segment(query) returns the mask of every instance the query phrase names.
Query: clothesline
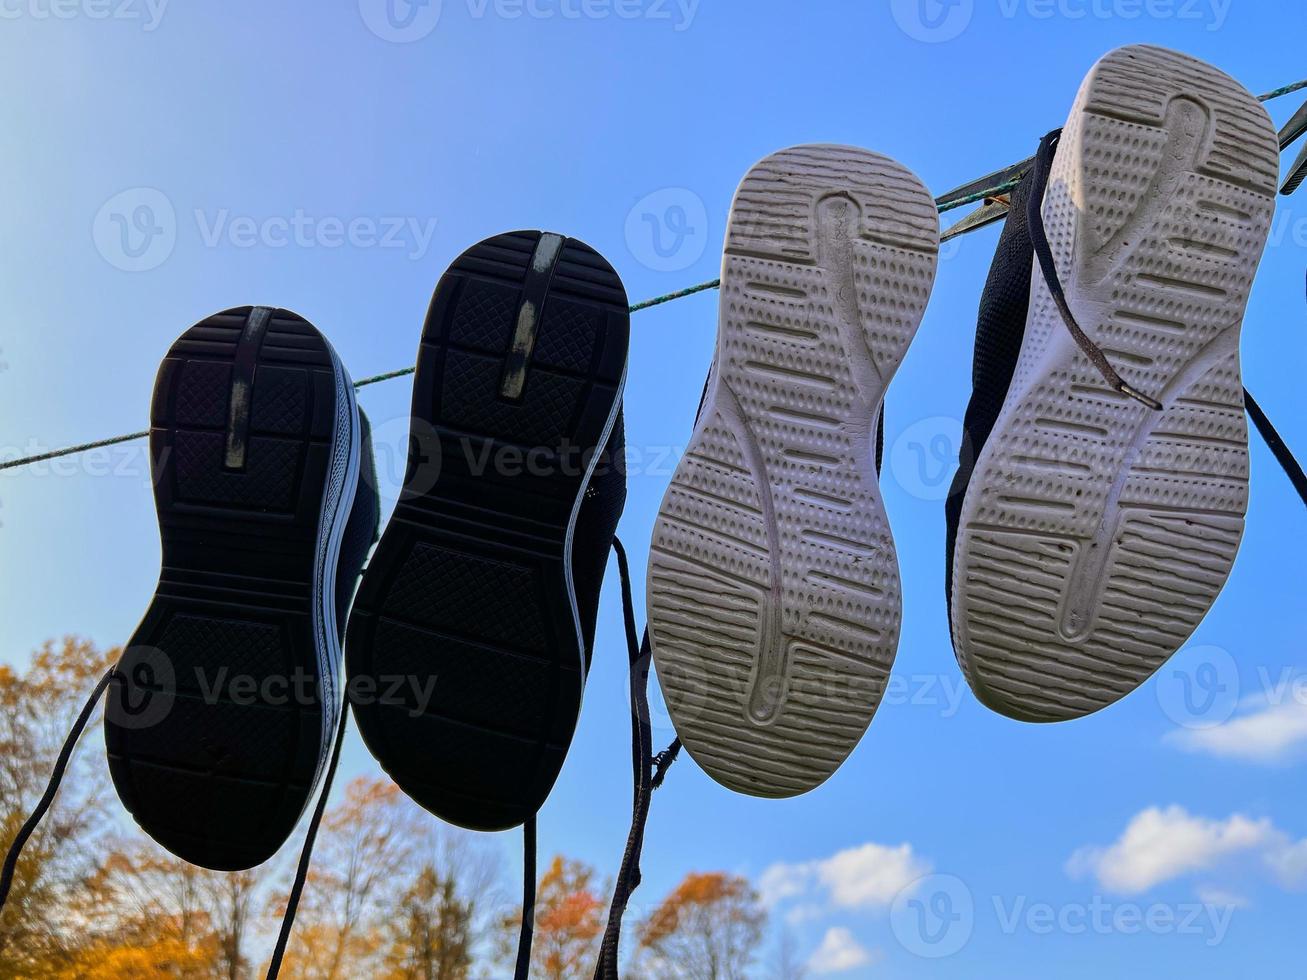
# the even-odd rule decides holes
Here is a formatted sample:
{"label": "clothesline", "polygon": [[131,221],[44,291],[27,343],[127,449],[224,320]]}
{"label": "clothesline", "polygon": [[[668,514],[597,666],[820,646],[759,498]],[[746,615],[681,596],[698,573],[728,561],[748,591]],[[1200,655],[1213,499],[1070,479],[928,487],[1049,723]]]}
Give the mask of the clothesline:
{"label": "clothesline", "polygon": [[[938,210],[942,213],[973,203],[990,201],[1016,188],[1033,158],[968,182],[936,199]],[[0,471],[12,469],[126,443],[148,437],[148,429],[86,442],[0,462]],[[721,279],[713,279],[630,305],[629,312],[634,313],[719,287]],[[944,234],[946,238],[976,230],[1002,217],[1005,207],[1001,203],[993,206],[993,211],[983,207],[976,214],[960,222]],[[415,365],[366,377],[354,383],[356,389],[414,374]],[[1267,102],[1307,88],[1307,78],[1273,90],[1258,97],[1260,102]]]}

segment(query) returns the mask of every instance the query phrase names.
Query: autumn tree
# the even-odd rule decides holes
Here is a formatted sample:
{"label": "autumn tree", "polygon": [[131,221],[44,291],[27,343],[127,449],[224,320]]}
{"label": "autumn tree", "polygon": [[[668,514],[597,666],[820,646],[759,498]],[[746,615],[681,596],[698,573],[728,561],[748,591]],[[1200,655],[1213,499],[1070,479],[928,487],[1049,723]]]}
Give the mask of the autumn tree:
{"label": "autumn tree", "polygon": [[766,975],[767,980],[804,980],[809,975],[806,966],[801,962],[793,933],[789,929],[781,928]]}
{"label": "autumn tree", "polygon": [[[68,913],[96,866],[104,833],[107,781],[102,753],[83,747],[74,757],[54,807],[23,850],[7,905],[0,915],[0,980],[55,976],[75,960],[84,936]],[[100,651],[87,641],[70,637],[59,643],[49,642],[35,652],[25,673],[0,664],[0,846],[7,848],[42,793],[67,732],[93,687],[117,656],[117,651]],[[98,710],[88,727],[88,741],[101,722]]]}
{"label": "autumn tree", "polygon": [[83,941],[63,970],[51,974],[51,980],[221,980],[247,980],[252,974],[244,949],[259,879],[255,872],[220,873],[198,868],[167,854],[152,843],[141,842],[110,854],[89,882],[84,900],[75,911],[84,924]]}
{"label": "autumn tree", "polygon": [[[583,863],[555,856],[538,883],[535,910],[531,976],[547,980],[571,980],[588,975],[593,969],[605,923],[606,911],[601,888],[596,886],[594,869]],[[501,956],[509,958],[516,946],[521,917],[521,907],[500,921]]]}
{"label": "autumn tree", "polygon": [[766,917],[757,894],[746,879],[721,872],[689,873],[639,927],[638,938],[642,964],[648,972],[661,978],[673,977],[679,980],[739,980],[753,961],[762,939]]}
{"label": "autumn tree", "polygon": [[465,834],[434,826],[425,836],[425,854],[412,881],[400,895],[386,930],[386,980],[467,980],[476,950],[486,931],[486,913],[492,908],[493,890],[499,867],[490,855],[477,849]]}
{"label": "autumn tree", "polygon": [[[280,976],[289,980],[343,980],[375,975],[378,958],[382,955],[383,925],[388,922],[406,872],[412,868],[419,813],[391,781],[359,778],[347,785],[343,800],[324,815],[311,867]],[[267,904],[268,915],[278,923],[285,911],[288,892],[280,892]]]}
{"label": "autumn tree", "polygon": [[252,926],[258,886],[260,882],[258,872],[244,871],[211,877],[206,892],[211,924],[218,947],[218,976],[223,980],[240,980],[249,975],[248,964],[244,956],[245,941]]}

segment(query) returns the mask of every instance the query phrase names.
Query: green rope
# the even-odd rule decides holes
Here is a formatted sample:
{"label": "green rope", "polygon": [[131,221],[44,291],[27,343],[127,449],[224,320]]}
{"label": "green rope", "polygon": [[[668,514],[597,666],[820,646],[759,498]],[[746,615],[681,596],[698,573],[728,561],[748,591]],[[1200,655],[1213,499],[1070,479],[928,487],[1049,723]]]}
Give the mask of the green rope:
{"label": "green rope", "polygon": [[674,292],[635,304],[629,307],[629,312],[633,313],[700,292],[720,287],[720,279],[715,279]]}
{"label": "green rope", "polygon": [[[24,466],[146,438],[150,433],[146,430],[79,444],[12,460],[0,461],[0,471]],[[634,313],[700,292],[718,287],[721,280],[713,280],[637,303],[629,307],[629,312]],[[417,366],[411,366],[359,379],[353,384],[356,389],[414,374]]]}
{"label": "green rope", "polygon": [[[133,441],[148,436],[148,430],[84,443],[12,460],[0,462],[1,471]],[[719,288],[722,280],[714,279],[631,305],[628,312],[634,313],[708,290]],[[940,212],[946,211],[1008,192],[1020,184],[1020,178],[1016,178],[940,206]],[[364,378],[354,383],[355,389],[413,374],[417,367],[412,366]],[[1258,97],[1259,101],[1266,102],[1307,88],[1307,80],[1302,80],[1273,90]]]}
{"label": "green rope", "polygon": [[148,437],[148,431],[141,431],[80,444],[9,461],[0,462],[0,470],[8,469],[31,464],[111,446]]}
{"label": "green rope", "polygon": [[1272,100],[1298,91],[1307,88],[1307,80],[1302,80],[1285,86],[1264,94],[1258,97],[1259,101],[1264,102]]}
{"label": "green rope", "polygon": [[974,203],[1012,190],[1020,183],[1023,178],[1019,177],[944,204],[938,205],[939,212],[943,213],[970,203]]}
{"label": "green rope", "polygon": [[416,366],[408,367],[372,376],[364,378],[354,383],[356,389],[381,382],[413,374],[416,370]]}

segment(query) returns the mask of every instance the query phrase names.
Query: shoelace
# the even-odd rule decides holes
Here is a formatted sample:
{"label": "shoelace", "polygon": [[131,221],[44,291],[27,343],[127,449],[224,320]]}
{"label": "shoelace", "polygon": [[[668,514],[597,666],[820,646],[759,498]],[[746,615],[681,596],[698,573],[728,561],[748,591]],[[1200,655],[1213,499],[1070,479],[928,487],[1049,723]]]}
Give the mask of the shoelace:
{"label": "shoelace", "polygon": [[22,850],[52,804],[74,750],[102,695],[115,674],[115,669],[111,667],[100,679],[71,728],[60,751],[47,786],[36,807],[20,829],[8,851],[0,875],[0,911],[3,910],[12,886],[18,860]]}
{"label": "shoelace", "polygon": [[1246,386],[1243,390],[1246,409],[1261,436],[1299,495],[1305,505],[1307,505],[1307,479],[1301,466]]}
{"label": "shoelace", "polygon": [[[117,675],[116,667],[111,667],[99,681],[71,727],[54,765],[46,790],[10,846],[0,873],[0,912],[4,907],[11,890],[19,858],[24,847],[52,805],[74,750],[107,687]],[[276,980],[281,966],[310,864],[313,847],[338,765],[348,720],[349,706],[346,702],[337,731],[329,764],[305,840],[278,938],[266,976],[268,980]]]}
{"label": "shoelace", "polygon": [[1071,336],[1111,388],[1136,400],[1156,411],[1163,410],[1163,405],[1155,399],[1140,392],[1125,382],[1112,366],[1104,353],[1088,336],[1080,326],[1070,308],[1062,286],[1043,222],[1042,205],[1061,130],[1055,130],[1041,140],[1030,176],[1032,183],[1027,203],[1027,222],[1033,247],[1052,298]]}
{"label": "shoelace", "polygon": [[653,791],[661,785],[668,769],[679,755],[681,744],[677,738],[664,750],[652,757],[652,734],[647,691],[651,652],[647,630],[641,642],[636,625],[628,560],[623,544],[615,537],[612,545],[618,561],[629,662],[629,692],[632,715],[632,754],[633,786],[632,821],[615,885],[607,923],[594,976],[598,980],[618,980],[621,924],[631,896],[641,882],[640,860]]}
{"label": "shoelace", "polygon": [[350,712],[350,703],[346,697],[327,771],[302,848],[301,854],[274,950],[266,975],[266,980],[276,980],[282,964],[311,862],[312,853],[339,762]]}
{"label": "shoelace", "polygon": [[[620,540],[614,535],[613,547],[618,563],[630,673],[629,681],[632,718],[633,815],[631,828],[614,888],[614,895],[601,947],[596,977],[617,980],[621,922],[630,897],[641,881],[639,863],[652,792],[660,786],[668,769],[679,753],[679,739],[652,759],[649,754],[652,736],[647,696],[648,671],[650,656],[647,634],[642,645],[638,637],[627,554]],[[532,953],[536,897],[537,835],[536,819],[533,815],[523,826],[523,903],[514,980],[528,980]]]}
{"label": "shoelace", "polygon": [[[1056,129],[1041,140],[1029,178],[1032,182],[1027,204],[1026,220],[1034,249],[1046,284],[1066,327],[1078,345],[1111,388],[1136,400],[1157,411],[1163,410],[1163,404],[1129,386],[1114,369],[1103,352],[1082,330],[1070,308],[1060,281],[1042,218],[1042,204],[1061,131]],[[1307,504],[1307,480],[1301,466],[1246,387],[1242,391],[1246,409],[1254,424],[1304,503]]]}
{"label": "shoelace", "polygon": [[523,825],[523,899],[517,956],[514,980],[529,980],[533,941],[536,892],[537,836],[536,816],[532,815]]}

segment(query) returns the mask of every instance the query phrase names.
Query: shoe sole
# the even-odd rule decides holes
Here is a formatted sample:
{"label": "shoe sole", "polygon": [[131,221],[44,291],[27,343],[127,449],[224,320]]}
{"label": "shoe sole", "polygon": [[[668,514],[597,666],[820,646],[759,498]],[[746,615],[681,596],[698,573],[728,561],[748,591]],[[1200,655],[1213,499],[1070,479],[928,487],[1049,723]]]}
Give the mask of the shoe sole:
{"label": "shoe sole", "polygon": [[587,664],[571,574],[572,535],[584,491],[614,424],[624,384],[629,327],[628,302],[620,280],[602,256],[579,241],[541,232],[517,232],[483,241],[456,259],[435,290],[422,335],[414,385],[410,453],[404,490],[360,586],[347,632],[347,665],[352,684],[375,687],[376,698],[356,700],[355,712],[363,739],[388,774],[418,803],[447,822],[483,831],[520,825],[543,805],[558,775],[578,718]]}
{"label": "shoe sole", "polygon": [[1027,326],[1017,368],[998,421],[981,453],[964,498],[952,580],[954,645],[963,669],[979,699],[1002,713],[1029,721],[1077,718],[1111,704],[1139,686],[1191,635],[1230,573],[1242,535],[1248,494],[1248,453],[1238,346],[1244,308],[1270,225],[1279,164],[1275,132],[1259,102],[1230,77],[1192,57],[1140,45],[1112,52],[1095,65],[1079,93],[1060,143],[1043,205],[1044,219],[1066,293],[1080,323],[1132,386],[1159,399],[1166,409],[1159,413],[1108,389],[1063,325],[1036,264]]}
{"label": "shoe sole", "polygon": [[664,497],[655,526],[647,580],[650,635],[657,674],[671,717],[685,748],[709,775],[732,790],[763,797],[795,796],[820,784],[838,768],[866,731],[882,695],[897,646],[902,605],[896,555],[880,492],[874,457],[875,423],[888,385],[915,333],[929,299],[937,262],[939,228],[935,204],[919,180],[895,161],[854,147],[798,146],[767,157],[746,174],[732,204],[725,247],[714,367],[692,438]]}
{"label": "shoe sole", "polygon": [[312,795],[328,755],[340,711],[336,683],[341,655],[335,605],[336,564],[359,477],[359,433],[353,387],[333,349],[312,325],[289,311],[247,306],[215,315],[187,330],[173,345],[158,372],[151,412],[150,446],[162,549],[161,577],[151,604],[118,663],[104,721],[110,772],[120,797],[141,828],[165,848],[193,864],[219,870],[245,870],[271,857],[287,839]]}

